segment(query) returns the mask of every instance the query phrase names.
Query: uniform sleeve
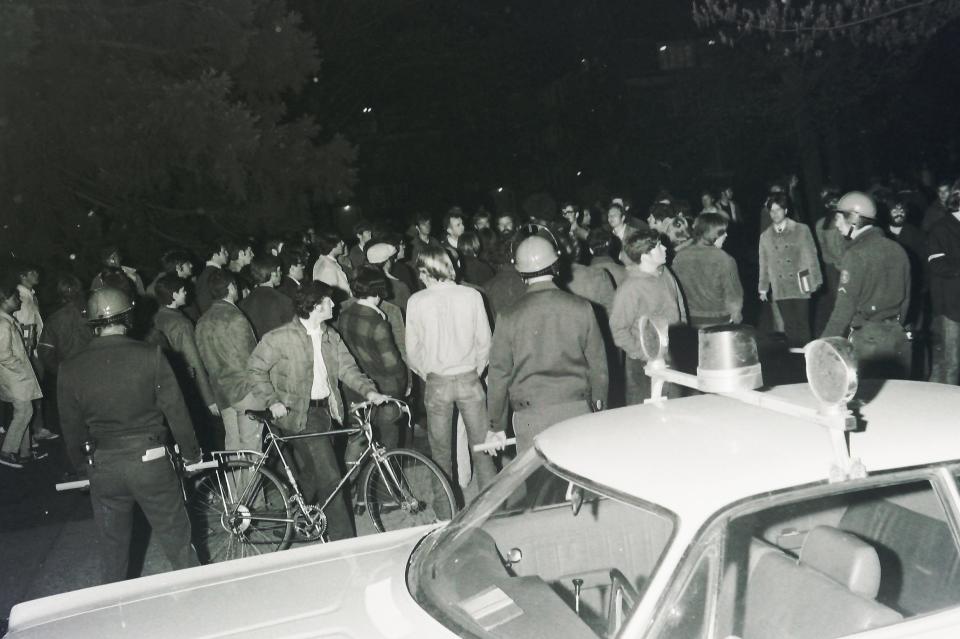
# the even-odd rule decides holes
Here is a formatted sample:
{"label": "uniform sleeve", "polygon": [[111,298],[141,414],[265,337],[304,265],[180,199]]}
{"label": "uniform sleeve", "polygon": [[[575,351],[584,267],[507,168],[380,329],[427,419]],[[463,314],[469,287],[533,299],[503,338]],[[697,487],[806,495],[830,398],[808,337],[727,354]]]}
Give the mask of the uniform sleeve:
{"label": "uniform sleeve", "polygon": [[508,316],[500,315],[493,333],[490,350],[487,383],[487,406],[492,429],[501,433],[506,429],[508,418],[508,394],[513,367],[513,351],[510,337],[512,329]]}
{"label": "uniform sleeve", "polygon": [[178,445],[182,456],[187,460],[195,460],[200,458],[201,454],[192,423],[184,400],[173,371],[167,360],[162,354],[160,348],[156,346],[157,374],[157,400],[159,408],[164,415]]}
{"label": "uniform sleeve", "polygon": [[478,376],[482,375],[488,364],[491,347],[491,332],[488,318],[482,297],[478,292],[474,291],[474,322],[475,328],[474,339],[474,343],[476,355],[476,368]]}
{"label": "uniform sleeve", "polygon": [[84,453],[82,448],[83,442],[89,438],[89,432],[80,412],[79,404],[71,391],[70,374],[63,374],[58,377],[57,390],[57,404],[62,435],[68,456],[75,470],[79,472],[86,467]]}
{"label": "uniform sleeve", "polygon": [[901,301],[899,313],[899,319],[901,324],[906,324],[910,307],[912,281],[910,260],[905,251],[902,247],[898,247],[899,249],[901,268],[901,280],[903,283],[905,294]]}
{"label": "uniform sleeve", "polygon": [[587,329],[584,346],[584,353],[588,368],[588,376],[592,401],[595,406],[599,401],[607,406],[609,387],[609,372],[604,342],[595,314],[591,308],[587,308],[584,313]]}
{"label": "uniform sleeve", "polygon": [[856,300],[860,297],[863,275],[863,270],[858,259],[847,252],[841,261],[840,265],[841,273],[834,308],[821,337],[843,336],[850,325],[856,311]]}

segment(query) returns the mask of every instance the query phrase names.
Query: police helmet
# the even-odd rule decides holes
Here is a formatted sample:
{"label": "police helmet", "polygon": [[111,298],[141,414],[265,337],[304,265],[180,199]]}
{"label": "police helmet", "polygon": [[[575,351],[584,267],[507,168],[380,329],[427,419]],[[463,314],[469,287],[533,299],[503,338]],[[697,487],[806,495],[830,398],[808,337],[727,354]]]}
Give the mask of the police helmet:
{"label": "police helmet", "polygon": [[134,302],[126,293],[119,289],[110,287],[104,287],[92,291],[88,297],[85,314],[87,322],[94,325],[106,325],[120,320],[134,308]]}
{"label": "police helmet", "polygon": [[556,263],[559,257],[557,248],[548,240],[538,235],[533,235],[523,240],[516,248],[514,261],[517,270],[520,274],[529,275],[544,272]]}
{"label": "police helmet", "polygon": [[842,196],[837,203],[835,208],[837,212],[846,213],[855,213],[864,218],[875,220],[877,217],[877,211],[876,206],[872,198],[867,194],[857,191],[851,191]]}

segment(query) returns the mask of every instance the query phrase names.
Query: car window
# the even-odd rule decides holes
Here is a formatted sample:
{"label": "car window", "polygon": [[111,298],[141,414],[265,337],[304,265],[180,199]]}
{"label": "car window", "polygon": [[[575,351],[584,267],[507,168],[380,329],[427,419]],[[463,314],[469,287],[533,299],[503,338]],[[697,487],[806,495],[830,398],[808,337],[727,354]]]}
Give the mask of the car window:
{"label": "car window", "polygon": [[708,596],[710,592],[710,582],[716,562],[716,553],[713,545],[699,559],[695,568],[673,603],[658,616],[657,623],[651,635],[657,639],[699,639],[707,636],[708,627],[706,622],[708,618],[707,614]]}
{"label": "car window", "polygon": [[715,636],[753,639],[781,636],[812,636],[829,639],[895,623],[905,619],[960,603],[960,555],[941,502],[930,481],[912,481],[779,505],[732,519],[727,526],[724,546],[723,569],[718,598]]}
{"label": "car window", "polygon": [[628,618],[656,568],[673,535],[675,518],[664,509],[606,493],[602,487],[587,485],[543,464],[538,457],[528,456],[509,465],[496,484],[451,523],[434,546],[415,555],[411,591],[419,604],[458,635],[520,639],[532,636],[549,636],[557,639],[606,637],[609,623],[612,584],[618,583],[621,595],[616,613],[621,620]]}

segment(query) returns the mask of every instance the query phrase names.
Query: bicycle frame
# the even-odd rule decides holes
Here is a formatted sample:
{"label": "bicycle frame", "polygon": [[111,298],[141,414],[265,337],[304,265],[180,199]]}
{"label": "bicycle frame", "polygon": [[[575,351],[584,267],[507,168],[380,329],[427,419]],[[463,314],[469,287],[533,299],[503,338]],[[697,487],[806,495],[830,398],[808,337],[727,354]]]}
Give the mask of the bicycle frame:
{"label": "bicycle frame", "polygon": [[[310,512],[292,468],[280,447],[280,443],[303,439],[341,435],[351,436],[363,433],[367,440],[367,446],[318,508],[321,515],[347,483],[364,465],[371,458],[390,479],[387,486],[392,498],[399,500],[399,496],[394,493],[394,487],[400,487],[399,479],[391,466],[383,463],[384,448],[373,438],[371,418],[371,405],[367,401],[352,410],[351,414],[360,423],[357,427],[333,430],[324,432],[281,436],[275,433],[269,419],[265,418],[260,420],[265,430],[264,438],[267,444],[263,452],[249,450],[227,451],[216,451],[212,453],[218,471],[216,475],[224,512],[233,504],[230,515],[235,517],[255,486],[251,480],[245,484],[239,498],[235,498],[233,487],[226,479],[225,462],[232,458],[246,458],[254,463],[249,472],[253,478],[273,455],[277,455],[283,467],[295,501],[300,512],[312,526],[317,522]],[[262,522],[290,523],[295,520],[284,517],[258,517]],[[411,425],[409,408],[393,399],[407,416],[408,426]]]}

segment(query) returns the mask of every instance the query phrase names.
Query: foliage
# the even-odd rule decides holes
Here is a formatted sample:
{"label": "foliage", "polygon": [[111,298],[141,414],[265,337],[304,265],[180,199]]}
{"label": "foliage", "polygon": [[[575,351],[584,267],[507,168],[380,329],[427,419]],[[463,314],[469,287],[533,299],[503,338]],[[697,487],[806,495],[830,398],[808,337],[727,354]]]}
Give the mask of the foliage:
{"label": "foliage", "polygon": [[732,45],[746,38],[760,38],[766,41],[767,48],[788,55],[795,53],[819,53],[824,43],[842,40],[855,44],[864,44],[895,48],[916,44],[934,33],[949,19],[960,14],[960,3],[955,0],[810,0],[795,2],[788,0],[693,0],[693,17],[698,27],[713,31],[722,43]]}
{"label": "foliage", "polygon": [[282,0],[94,0],[78,3],[67,0],[0,0],[0,185],[0,212],[15,225],[2,241],[41,253],[83,250],[88,239],[136,233],[139,243],[157,236],[168,242],[197,242],[199,234],[254,232],[266,227],[276,232],[305,223],[313,207],[349,197],[356,178],[353,168],[357,150],[341,137],[324,131],[310,116],[290,116],[284,102],[317,77],[319,61],[314,40]]}

